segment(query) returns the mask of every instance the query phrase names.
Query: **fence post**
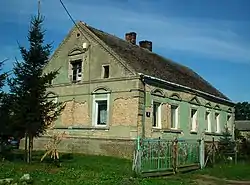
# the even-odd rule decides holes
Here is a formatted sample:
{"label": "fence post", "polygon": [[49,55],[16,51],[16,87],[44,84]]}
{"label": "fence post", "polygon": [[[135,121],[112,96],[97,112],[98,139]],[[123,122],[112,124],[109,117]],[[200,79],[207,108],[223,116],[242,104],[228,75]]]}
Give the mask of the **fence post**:
{"label": "fence post", "polygon": [[212,139],[212,162],[214,166],[215,160],[215,145],[214,136]]}
{"label": "fence post", "polygon": [[235,140],[235,145],[234,149],[235,155],[235,164],[237,164],[237,159],[238,155],[237,157],[238,148],[238,144]]}
{"label": "fence post", "polygon": [[133,164],[132,168],[134,172],[135,170],[135,172],[137,175],[141,173],[141,155],[142,155],[140,143],[141,141],[140,137],[138,135],[136,146],[135,152],[134,155]]}
{"label": "fence post", "polygon": [[174,173],[177,173],[177,169],[178,159],[178,141],[176,137],[173,142],[173,169]]}
{"label": "fence post", "polygon": [[199,154],[200,152],[199,156],[200,154],[200,166],[202,170],[204,168],[205,160],[205,145],[204,138],[201,138],[200,143],[200,149],[199,147],[200,151]]}

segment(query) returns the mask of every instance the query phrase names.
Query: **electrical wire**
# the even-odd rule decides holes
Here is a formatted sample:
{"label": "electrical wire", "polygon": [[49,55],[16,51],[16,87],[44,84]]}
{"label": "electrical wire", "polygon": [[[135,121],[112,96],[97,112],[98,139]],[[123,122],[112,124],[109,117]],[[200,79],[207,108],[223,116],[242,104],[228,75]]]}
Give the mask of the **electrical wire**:
{"label": "electrical wire", "polygon": [[59,0],[64,9],[71,20],[80,32],[84,35],[84,34],[77,24],[76,23],[75,21],[66,7],[62,0]]}

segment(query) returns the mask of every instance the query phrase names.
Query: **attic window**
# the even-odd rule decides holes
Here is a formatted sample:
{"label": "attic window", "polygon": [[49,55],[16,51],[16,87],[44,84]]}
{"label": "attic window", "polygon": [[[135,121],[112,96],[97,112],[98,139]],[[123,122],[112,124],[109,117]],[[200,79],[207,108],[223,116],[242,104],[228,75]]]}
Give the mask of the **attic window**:
{"label": "attic window", "polygon": [[76,82],[81,81],[82,77],[82,60],[76,60],[71,62],[72,70],[72,82]]}
{"label": "attic window", "polygon": [[104,65],[103,68],[103,78],[109,78],[109,65]]}
{"label": "attic window", "polygon": [[81,36],[80,35],[80,33],[77,33],[77,37]]}

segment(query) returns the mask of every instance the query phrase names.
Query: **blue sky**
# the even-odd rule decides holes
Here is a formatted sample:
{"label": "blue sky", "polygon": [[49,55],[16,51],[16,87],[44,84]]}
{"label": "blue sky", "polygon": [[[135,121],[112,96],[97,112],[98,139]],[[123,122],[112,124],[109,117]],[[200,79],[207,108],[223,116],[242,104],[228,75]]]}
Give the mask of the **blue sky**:
{"label": "blue sky", "polygon": [[[166,57],[190,67],[234,101],[250,101],[250,10],[250,0],[137,0],[93,0],[89,1],[81,0],[63,0],[75,20],[81,20],[92,26],[123,38],[126,31],[135,31],[138,35],[138,40],[146,39],[153,41],[153,51]],[[20,58],[20,54],[17,45],[17,41],[23,45],[27,45],[27,32],[31,16],[37,13],[37,0],[1,0],[0,5],[0,32],[1,36],[0,49],[0,60],[7,58],[9,59],[4,68],[6,71],[11,69],[15,57]],[[41,0],[41,12],[46,17],[44,25],[47,31],[46,41],[53,43],[54,50],[56,48],[73,25],[66,13],[60,4],[59,0]]]}

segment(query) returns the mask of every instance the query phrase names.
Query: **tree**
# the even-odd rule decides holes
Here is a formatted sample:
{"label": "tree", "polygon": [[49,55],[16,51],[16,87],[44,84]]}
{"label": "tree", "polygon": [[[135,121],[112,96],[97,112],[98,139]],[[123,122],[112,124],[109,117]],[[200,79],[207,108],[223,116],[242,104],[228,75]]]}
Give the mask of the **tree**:
{"label": "tree", "polygon": [[236,104],[235,109],[235,120],[250,120],[250,103],[248,102],[241,102],[240,104],[240,102]]}
{"label": "tree", "polygon": [[224,132],[223,130],[222,136],[219,139],[218,145],[218,149],[221,155],[221,157],[223,157],[226,161],[228,158],[229,157],[233,157],[235,154],[235,149],[236,143],[233,141],[231,133],[228,129],[227,127]]}
{"label": "tree", "polygon": [[[4,136],[9,135],[10,131],[11,132],[9,129],[9,120],[8,122],[9,117],[8,100],[8,95],[7,93],[3,91],[3,87],[4,87],[8,76],[7,72],[4,72],[0,74],[0,116],[1,120],[0,125],[0,136],[1,140]],[[6,60],[2,61],[0,61],[0,71],[2,71],[4,63]]]}
{"label": "tree", "polygon": [[[8,119],[6,108],[7,103],[6,103],[7,98],[7,94],[3,91],[3,88],[5,84],[7,77],[7,73],[0,73],[0,119],[1,117],[0,126],[0,149],[1,147],[0,152],[2,151],[2,145],[4,141],[6,136],[10,133],[9,131],[7,117]],[[4,61],[0,61],[0,71],[2,71],[3,63],[4,65],[5,59]]]}
{"label": "tree", "polygon": [[[2,101],[3,98],[5,93],[3,92],[2,88],[4,87],[6,79],[7,79],[7,73],[1,73],[0,76],[0,101]],[[0,71],[2,71],[3,65],[6,60],[2,60],[4,61],[0,61]],[[0,105],[3,103],[1,102],[0,102],[1,104]]]}
{"label": "tree", "polygon": [[57,103],[49,99],[46,89],[51,87],[50,82],[55,78],[58,73],[58,69],[45,74],[43,70],[48,63],[51,50],[51,44],[44,44],[44,40],[45,32],[42,28],[42,24],[44,19],[41,15],[36,16],[32,17],[30,27],[28,34],[29,47],[27,50],[25,47],[19,46],[19,47],[23,61],[21,62],[16,60],[13,69],[14,77],[9,80],[10,91],[13,99],[12,103],[13,119],[13,124],[20,130],[19,135],[21,138],[25,137],[25,157],[28,164],[31,160],[31,153],[33,146],[33,138],[38,137],[45,132],[49,125],[56,120],[63,108],[62,103]]}

